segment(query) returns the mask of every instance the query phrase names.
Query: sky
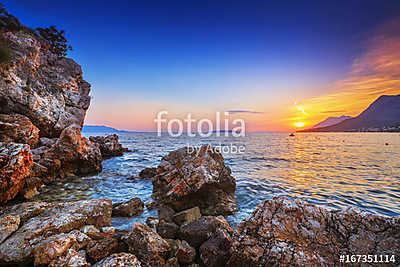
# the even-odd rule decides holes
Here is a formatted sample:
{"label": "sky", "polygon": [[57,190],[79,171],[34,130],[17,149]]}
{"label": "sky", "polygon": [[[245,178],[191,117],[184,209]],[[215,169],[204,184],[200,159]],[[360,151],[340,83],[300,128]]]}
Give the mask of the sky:
{"label": "sky", "polygon": [[66,30],[68,39],[73,48],[69,56],[82,65],[84,77],[92,86],[92,100],[85,123],[92,125],[104,125],[127,130],[150,131],[156,129],[155,118],[158,111],[168,111],[168,118],[185,118],[189,112],[194,119],[215,118],[215,113],[230,111],[229,121],[239,118],[245,119],[247,131],[291,131],[295,129],[294,123],[303,122],[306,129],[329,116],[357,115],[382,94],[400,94],[400,1],[236,1],[173,1],[30,1],[4,1],[9,12],[19,18],[23,24],[32,27],[41,27],[54,25]]}

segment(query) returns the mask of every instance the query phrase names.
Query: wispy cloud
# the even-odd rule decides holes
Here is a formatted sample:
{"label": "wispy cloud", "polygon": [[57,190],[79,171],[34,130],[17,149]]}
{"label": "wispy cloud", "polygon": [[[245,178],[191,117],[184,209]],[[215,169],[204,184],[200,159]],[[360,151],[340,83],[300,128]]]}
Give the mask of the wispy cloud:
{"label": "wispy cloud", "polygon": [[365,52],[353,62],[352,69],[349,73],[348,77],[333,84],[330,93],[304,101],[299,105],[311,115],[307,119],[311,121],[323,119],[324,114],[343,115],[357,115],[365,109],[376,99],[382,95],[395,95],[400,94],[400,18],[391,21],[376,31],[370,40],[366,43]]}
{"label": "wispy cloud", "polygon": [[235,114],[241,113],[254,114],[263,114],[263,112],[260,112],[248,110],[228,110],[227,112]]}

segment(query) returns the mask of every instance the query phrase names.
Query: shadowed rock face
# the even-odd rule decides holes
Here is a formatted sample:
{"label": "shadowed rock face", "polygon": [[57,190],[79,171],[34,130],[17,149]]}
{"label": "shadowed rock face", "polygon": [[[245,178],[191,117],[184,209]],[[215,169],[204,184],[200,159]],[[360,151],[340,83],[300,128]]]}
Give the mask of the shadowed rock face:
{"label": "shadowed rock face", "polygon": [[264,202],[256,208],[252,215],[241,223],[235,232],[234,241],[231,251],[232,255],[228,263],[229,266],[306,266],[339,265],[339,255],[396,255],[397,259],[400,255],[400,218],[387,218],[377,216],[350,208],[340,211],[331,211],[312,205],[304,203],[299,200],[289,200],[285,198],[276,198]]}
{"label": "shadowed rock face", "polygon": [[30,152],[29,145],[25,144],[7,143],[0,143],[0,204],[4,203],[13,198],[14,198],[23,187],[25,183],[26,177],[30,176],[30,168],[33,163],[32,155]]}
{"label": "shadowed rock face", "polygon": [[65,58],[59,58],[48,50],[48,45],[26,34],[6,32],[1,34],[1,37],[7,44],[11,52],[11,60],[5,64],[0,65],[0,113],[8,114],[13,113],[25,115],[40,131],[40,137],[58,137],[63,129],[74,124],[83,125],[85,115],[90,103],[90,84],[83,80],[81,66],[71,59]]}
{"label": "shadowed rock face", "polygon": [[89,140],[94,143],[98,145],[101,152],[103,158],[108,158],[118,156],[122,156],[125,151],[126,153],[127,149],[123,148],[121,144],[119,142],[119,138],[117,134],[113,134],[105,137],[103,136],[93,136],[89,137]]}
{"label": "shadowed rock face", "polygon": [[198,151],[190,151],[185,147],[172,152],[163,159],[157,169],[157,174],[153,179],[153,195],[159,202],[167,204],[171,206],[177,211],[179,211],[197,206],[200,207],[201,213],[205,215],[226,215],[233,214],[236,209],[236,204],[234,200],[234,194],[236,187],[235,179],[231,175],[231,169],[224,164],[224,160],[221,154],[212,150],[210,146],[204,146]]}

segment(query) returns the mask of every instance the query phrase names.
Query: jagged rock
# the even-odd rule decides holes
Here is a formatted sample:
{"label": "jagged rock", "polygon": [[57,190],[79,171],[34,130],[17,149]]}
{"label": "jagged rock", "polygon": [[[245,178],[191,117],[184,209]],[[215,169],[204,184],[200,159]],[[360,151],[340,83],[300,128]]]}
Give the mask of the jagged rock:
{"label": "jagged rock", "polygon": [[71,125],[76,124],[82,127],[86,111],[90,103],[90,84],[83,80],[81,67],[71,59],[65,58],[61,58],[49,51],[49,45],[30,35],[21,33],[2,32],[1,37],[5,44],[9,48],[11,55],[11,60],[0,67],[0,113],[10,114],[15,113],[27,116],[30,120],[40,131],[40,137],[59,137],[62,130]]}
{"label": "jagged rock", "polygon": [[53,138],[41,137],[39,140],[39,146],[44,146],[50,148],[56,143],[58,138]]}
{"label": "jagged rock", "polygon": [[232,243],[232,238],[230,234],[224,229],[217,229],[216,233],[211,238],[201,245],[199,249],[200,257],[204,265],[207,266],[212,267],[225,266],[230,257],[230,250]]}
{"label": "jagged rock", "polygon": [[200,219],[201,215],[199,207],[193,207],[195,208],[188,209],[175,214],[173,217],[174,222],[179,225],[186,224],[198,219],[199,217]]}
{"label": "jagged rock", "polygon": [[11,142],[18,143],[29,144],[32,149],[37,145],[39,138],[39,129],[31,123],[31,121],[25,116],[18,114],[0,114],[0,142],[10,143]]}
{"label": "jagged rock", "polygon": [[180,267],[178,260],[176,257],[173,257],[171,258],[166,261],[166,267]]}
{"label": "jagged rock", "polygon": [[[11,215],[18,215],[17,212],[20,212],[20,219],[24,222],[17,231],[16,231],[0,245],[0,264],[23,264],[32,261],[34,247],[39,246],[41,242],[52,236],[63,233],[67,233],[82,226],[91,224],[100,227],[111,225],[111,215],[112,207],[111,200],[103,199],[91,200],[50,204],[46,203],[36,203],[32,204],[26,203],[10,207],[4,211],[11,210]],[[25,212],[23,209],[25,207],[31,208]]]}
{"label": "jagged rock", "polygon": [[96,240],[91,240],[88,244],[86,250],[87,255],[90,261],[93,262],[97,262],[102,259],[116,252],[116,251],[118,247],[118,240],[113,238],[102,238],[104,239]]}
{"label": "jagged rock", "polygon": [[0,244],[9,236],[18,229],[18,228],[20,224],[20,216],[16,215],[10,215],[6,216],[0,217]]}
{"label": "jagged rock", "polygon": [[50,262],[48,266],[51,267],[89,267],[91,266],[86,260],[84,256],[80,253],[73,249],[68,249],[67,253],[63,256],[59,257],[56,259]]}
{"label": "jagged rock", "polygon": [[137,256],[143,264],[151,266],[165,266],[165,259],[168,255],[170,251],[170,247],[167,241],[166,241],[149,227],[147,225],[140,223],[135,223],[129,235],[124,237],[123,239],[128,246],[130,252]]}
{"label": "jagged rock", "polygon": [[129,217],[136,216],[142,213],[144,208],[144,204],[141,200],[141,199],[136,197],[126,202],[118,203],[113,204],[113,209],[112,214],[113,216],[122,217]]}
{"label": "jagged rock", "polygon": [[155,175],[156,177],[157,172],[157,168],[146,168],[142,170],[139,173],[139,177],[143,179],[150,179],[154,177]]}
{"label": "jagged rock", "polygon": [[23,187],[25,183],[26,178],[30,175],[30,168],[33,163],[32,155],[30,152],[30,148],[28,144],[5,143],[0,142],[0,204],[4,203],[13,198],[18,194]]}
{"label": "jagged rock", "polygon": [[180,263],[185,264],[189,264],[193,262],[196,256],[196,250],[192,247],[184,240],[183,241],[179,242],[176,250],[175,255],[179,262]]}
{"label": "jagged rock", "polygon": [[100,233],[100,230],[98,229],[93,225],[86,225],[82,227],[81,226],[80,231],[83,233],[87,235],[92,238],[94,238],[91,236],[96,236],[96,234]]}
{"label": "jagged rock", "polygon": [[128,246],[123,239],[125,238],[125,236],[129,235],[129,231],[128,230],[124,230],[118,229],[116,228],[114,233],[113,238],[117,240],[118,242],[118,246],[116,250],[116,252],[124,252],[129,251],[129,247]]}
{"label": "jagged rock", "polygon": [[89,140],[98,145],[100,149],[103,158],[106,158],[118,156],[122,156],[124,152],[128,151],[127,149],[123,148],[121,144],[119,142],[119,138],[117,134],[113,134],[105,137],[103,136],[93,136],[89,137]]}
{"label": "jagged rock", "polygon": [[159,220],[161,221],[162,220],[169,222],[173,222],[173,217],[175,213],[175,212],[171,207],[164,205],[160,205],[157,210]]}
{"label": "jagged rock", "polygon": [[135,255],[127,253],[117,253],[119,254],[114,254],[102,260],[94,265],[92,266],[95,267],[117,267],[121,266],[138,267],[142,267],[141,262],[137,259]]}
{"label": "jagged rock", "polygon": [[224,164],[224,160],[222,156],[219,152],[215,152],[210,146],[202,146],[199,151],[189,151],[190,149],[185,147],[172,152],[163,158],[157,169],[157,175],[152,179],[153,185],[153,197],[162,203],[170,205],[177,211],[180,211],[197,206],[201,208],[201,213],[205,215],[229,215],[234,213],[236,209],[236,204],[234,200],[234,194],[236,187],[235,179],[231,175],[231,169]]}
{"label": "jagged rock", "polygon": [[37,245],[33,249],[34,261],[35,265],[41,265],[48,264],[57,258],[61,256],[67,252],[69,248],[76,250],[78,250],[83,247],[89,242],[90,238],[86,235],[77,230],[74,230],[69,233],[63,233],[52,236],[42,241]]}
{"label": "jagged rock", "polygon": [[50,204],[43,202],[25,202],[12,206],[7,206],[0,209],[0,216],[19,216],[21,221],[19,222],[24,223],[29,219],[33,217],[37,216],[47,209],[50,205]]}
{"label": "jagged rock", "polygon": [[152,210],[156,208],[157,207],[157,203],[153,201],[151,202],[145,204],[145,205],[148,210]]}
{"label": "jagged rock", "polygon": [[148,225],[152,230],[157,232],[157,226],[159,223],[159,219],[151,216],[147,218],[146,219],[146,225]]}
{"label": "jagged rock", "polygon": [[174,239],[179,229],[179,226],[172,222],[167,222],[163,220],[161,220],[156,226],[157,232],[161,237],[169,239]]}
{"label": "jagged rock", "polygon": [[310,266],[339,265],[339,255],[400,255],[400,217],[388,218],[374,215],[351,208],[339,211],[331,211],[297,200],[291,200],[284,198],[276,198],[265,201],[255,209],[251,216],[243,221],[236,230],[233,245],[231,250],[232,254],[227,266],[271,266],[275,265],[288,266]]}

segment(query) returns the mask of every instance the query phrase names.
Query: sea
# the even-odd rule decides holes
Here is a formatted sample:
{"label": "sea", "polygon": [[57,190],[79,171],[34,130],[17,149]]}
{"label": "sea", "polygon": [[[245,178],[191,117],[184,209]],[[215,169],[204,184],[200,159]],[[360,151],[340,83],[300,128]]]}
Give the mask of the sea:
{"label": "sea", "polygon": [[[180,137],[160,136],[155,133],[138,133],[119,133],[120,143],[131,150],[122,156],[103,161],[103,170],[100,174],[81,177],[73,177],[57,180],[43,188],[42,193],[33,200],[51,202],[100,198],[109,198],[116,202],[126,201],[134,197],[139,197],[146,203],[152,202],[152,180],[138,178],[139,171],[147,167],[157,167],[163,156],[176,149],[187,146],[195,147],[204,144],[210,144],[221,148],[225,162],[231,169],[237,184],[235,196],[238,206],[238,212],[226,218],[234,227],[250,214],[258,204],[275,196],[283,196],[294,199],[299,199],[329,209],[342,209],[348,207],[356,207],[374,214],[390,217],[400,215],[400,133],[296,133],[293,137],[286,133],[246,133],[245,137],[222,136],[198,137],[189,137],[184,135]],[[132,218],[113,218],[113,226],[123,229],[128,229],[136,222],[144,222],[148,216],[157,216],[157,211],[145,209],[142,215]],[[244,147],[242,153],[234,153],[231,147]],[[90,135],[106,135],[106,133],[90,133]]]}

